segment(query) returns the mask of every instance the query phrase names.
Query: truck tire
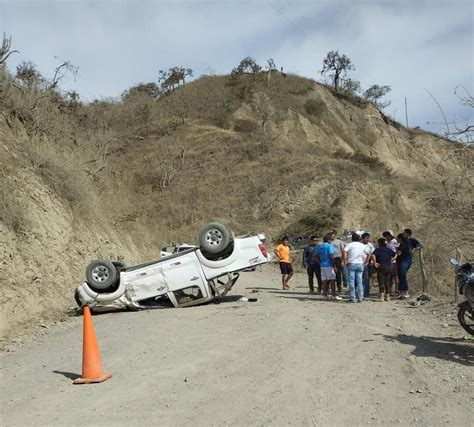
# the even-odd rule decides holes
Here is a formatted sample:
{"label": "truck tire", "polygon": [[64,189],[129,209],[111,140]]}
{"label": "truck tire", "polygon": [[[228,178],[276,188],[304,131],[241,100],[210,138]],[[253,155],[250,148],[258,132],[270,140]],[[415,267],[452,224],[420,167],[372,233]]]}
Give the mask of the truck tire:
{"label": "truck tire", "polygon": [[231,234],[226,227],[221,224],[217,223],[208,223],[202,227],[198,239],[199,245],[201,250],[207,253],[212,254],[219,254],[224,252],[232,242],[232,238]]}
{"label": "truck tire", "polygon": [[469,334],[474,335],[474,313],[470,305],[469,301],[465,301],[459,305],[458,313],[457,314],[458,320],[460,324]]}
{"label": "truck tire", "polygon": [[102,292],[108,289],[113,287],[116,283],[118,279],[117,266],[113,262],[106,260],[94,260],[87,266],[86,271],[86,280],[90,287],[94,290],[98,292]]}

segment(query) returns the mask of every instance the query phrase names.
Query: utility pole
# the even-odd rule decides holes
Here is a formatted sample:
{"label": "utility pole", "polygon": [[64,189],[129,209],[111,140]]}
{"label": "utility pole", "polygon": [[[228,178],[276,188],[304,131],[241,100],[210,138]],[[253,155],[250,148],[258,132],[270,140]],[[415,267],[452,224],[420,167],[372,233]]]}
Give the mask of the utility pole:
{"label": "utility pole", "polygon": [[407,106],[407,97],[405,97],[405,108],[406,124],[407,129],[408,127],[408,121]]}

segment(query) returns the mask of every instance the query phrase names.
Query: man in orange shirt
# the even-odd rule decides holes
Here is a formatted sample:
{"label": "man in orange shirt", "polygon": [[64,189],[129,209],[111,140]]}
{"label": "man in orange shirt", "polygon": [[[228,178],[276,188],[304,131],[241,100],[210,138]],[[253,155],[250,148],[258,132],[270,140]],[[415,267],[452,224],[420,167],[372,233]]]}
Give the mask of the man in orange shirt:
{"label": "man in orange shirt", "polygon": [[289,289],[288,282],[294,274],[290,259],[289,240],[290,239],[286,236],[281,239],[281,243],[275,248],[274,252],[279,260],[280,269],[282,276],[282,290]]}

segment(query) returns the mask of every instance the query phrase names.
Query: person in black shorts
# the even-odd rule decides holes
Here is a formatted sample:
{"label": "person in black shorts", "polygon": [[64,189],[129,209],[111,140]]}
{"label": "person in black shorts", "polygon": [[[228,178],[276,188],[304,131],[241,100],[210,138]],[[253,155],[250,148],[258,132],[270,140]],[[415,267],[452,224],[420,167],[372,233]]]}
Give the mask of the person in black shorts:
{"label": "person in black shorts", "polygon": [[289,289],[288,282],[294,274],[290,258],[289,239],[286,235],[281,239],[281,243],[275,248],[274,252],[278,259],[279,259],[280,271],[282,275],[282,290]]}

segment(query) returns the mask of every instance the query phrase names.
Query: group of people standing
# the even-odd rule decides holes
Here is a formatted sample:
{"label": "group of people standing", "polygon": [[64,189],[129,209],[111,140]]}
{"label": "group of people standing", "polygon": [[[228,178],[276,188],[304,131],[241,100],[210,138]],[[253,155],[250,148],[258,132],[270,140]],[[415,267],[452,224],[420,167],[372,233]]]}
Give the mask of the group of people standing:
{"label": "group of people standing", "polygon": [[[349,293],[349,303],[362,302],[369,294],[372,279],[376,273],[379,289],[379,301],[389,301],[391,296],[398,295],[401,299],[410,297],[407,274],[413,262],[413,255],[415,251],[420,249],[424,246],[413,237],[411,229],[406,229],[395,237],[395,233],[391,230],[385,230],[377,241],[377,248],[372,244],[370,232],[352,232],[350,243],[346,243],[337,237],[337,230],[332,230],[324,236],[321,242],[319,237],[315,235],[311,236],[309,245],[304,249],[302,261],[308,275],[309,292],[321,294],[328,300],[334,299],[340,302],[343,287],[348,287]],[[294,273],[290,257],[289,238],[285,235],[274,251],[279,261],[282,278],[282,289],[289,289],[288,283]],[[315,291],[315,277],[317,286]]]}

